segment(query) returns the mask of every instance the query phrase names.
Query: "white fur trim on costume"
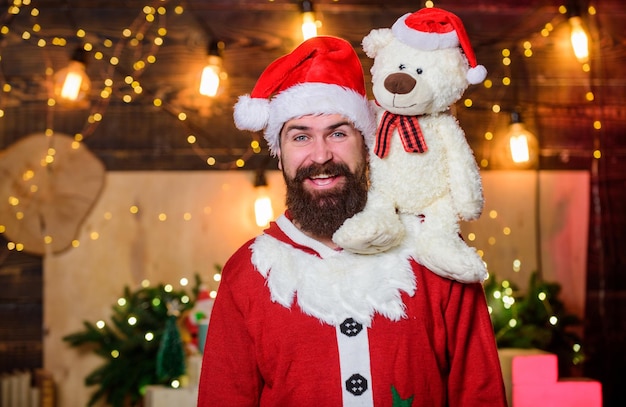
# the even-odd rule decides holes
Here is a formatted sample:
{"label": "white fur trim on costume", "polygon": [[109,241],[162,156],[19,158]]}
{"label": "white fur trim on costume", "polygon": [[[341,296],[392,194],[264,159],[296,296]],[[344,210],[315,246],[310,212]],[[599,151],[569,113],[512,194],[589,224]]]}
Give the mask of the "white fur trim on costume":
{"label": "white fur trim on costume", "polygon": [[257,98],[252,98],[248,95],[242,95],[238,100],[234,107],[234,122],[238,129],[252,131],[260,131],[266,127],[269,117],[269,102],[267,99]]}
{"label": "white fur trim on costume", "polygon": [[456,32],[454,30],[447,33],[435,33],[421,32],[408,27],[404,21],[412,14],[408,13],[401,17],[393,24],[391,29],[396,38],[405,44],[417,49],[427,51],[458,47],[459,45],[459,40]]}
{"label": "white fur trim on costume", "polygon": [[477,65],[477,66],[469,69],[466,75],[467,79],[470,84],[477,84],[481,83],[485,79],[487,75],[487,71],[485,67],[481,65]]}
{"label": "white fur trim on costume", "polygon": [[279,151],[279,135],[284,123],[291,119],[306,115],[329,114],[340,114],[351,120],[357,129],[365,135],[374,134],[376,127],[375,117],[367,99],[354,90],[331,84],[310,82],[295,85],[283,91],[274,97],[269,104],[269,118],[264,134],[269,146],[270,152],[275,156]]}
{"label": "white fur trim on costume", "polygon": [[[265,277],[270,291],[272,300],[290,309],[295,298],[303,312],[331,325],[338,325],[347,318],[351,318],[369,327],[375,312],[395,322],[405,316],[405,307],[401,297],[403,291],[411,296],[415,293],[416,285],[415,277],[409,260],[410,256],[406,248],[397,248],[377,255],[359,255],[344,251],[323,251],[322,258],[297,249],[268,235],[262,235],[256,238],[252,246],[252,261],[259,273]],[[296,228],[289,227],[285,229],[280,228],[295,241],[303,241],[302,233]],[[289,221],[284,216],[279,225]]]}

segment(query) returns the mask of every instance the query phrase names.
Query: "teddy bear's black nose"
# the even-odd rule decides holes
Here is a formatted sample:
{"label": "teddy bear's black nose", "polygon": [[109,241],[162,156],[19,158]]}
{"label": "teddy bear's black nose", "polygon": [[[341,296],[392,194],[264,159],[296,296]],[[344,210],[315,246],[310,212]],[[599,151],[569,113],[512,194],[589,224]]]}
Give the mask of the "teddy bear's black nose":
{"label": "teddy bear's black nose", "polygon": [[406,94],[413,90],[416,84],[416,80],[408,74],[402,73],[393,73],[388,76],[384,81],[384,87],[390,92],[394,94]]}

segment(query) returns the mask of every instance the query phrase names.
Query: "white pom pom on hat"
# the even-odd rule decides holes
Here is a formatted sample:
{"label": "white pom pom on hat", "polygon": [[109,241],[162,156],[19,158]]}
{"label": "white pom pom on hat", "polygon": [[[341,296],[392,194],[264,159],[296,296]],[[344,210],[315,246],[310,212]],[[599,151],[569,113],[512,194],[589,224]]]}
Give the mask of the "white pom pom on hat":
{"label": "white pom pom on hat", "polygon": [[362,66],[356,53],[349,42],[339,38],[328,36],[318,36],[301,43],[294,51],[275,60],[264,70],[251,93],[240,97],[234,107],[234,123],[240,130],[257,131],[264,130],[264,135],[272,154],[276,155],[279,150],[279,134],[285,122],[291,119],[311,114],[340,114],[348,118],[366,137],[375,131],[376,124],[374,115],[367,98]]}
{"label": "white pom pom on hat", "polygon": [[398,40],[414,48],[428,51],[432,50],[461,47],[469,63],[469,68],[466,76],[469,84],[479,84],[486,78],[487,72],[485,67],[477,64],[476,57],[461,19],[454,14],[442,9],[433,7],[421,9],[413,13],[408,13],[398,19],[392,27],[392,31]]}

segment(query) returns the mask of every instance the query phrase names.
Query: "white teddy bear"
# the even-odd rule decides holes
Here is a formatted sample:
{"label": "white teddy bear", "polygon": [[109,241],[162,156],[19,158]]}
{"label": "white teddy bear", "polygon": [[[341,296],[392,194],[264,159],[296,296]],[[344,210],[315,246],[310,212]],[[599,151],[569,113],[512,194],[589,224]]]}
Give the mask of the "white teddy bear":
{"label": "white teddy bear", "polygon": [[476,251],[465,243],[460,235],[459,220],[474,220],[480,216],[483,206],[482,182],[473,153],[457,120],[449,111],[450,106],[459,100],[469,85],[482,82],[486,76],[485,67],[478,65],[461,20],[454,14],[438,8],[426,8],[404,15],[390,28],[372,30],[363,40],[363,49],[374,62],[371,70],[374,95],[378,106],[378,129],[375,138],[367,140],[370,151],[371,187],[365,209],[346,221],[332,238],[338,245],[355,253],[370,254],[385,251],[399,245],[409,248],[414,259],[442,276],[463,282],[483,281],[487,276],[486,266]]}

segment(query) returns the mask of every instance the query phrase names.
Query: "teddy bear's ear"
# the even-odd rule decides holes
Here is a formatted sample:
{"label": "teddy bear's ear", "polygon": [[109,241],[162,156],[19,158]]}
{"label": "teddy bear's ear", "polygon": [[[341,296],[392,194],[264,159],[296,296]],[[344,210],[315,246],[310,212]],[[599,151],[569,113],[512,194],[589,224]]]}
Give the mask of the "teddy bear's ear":
{"label": "teddy bear's ear", "polygon": [[362,45],[363,49],[368,57],[374,58],[379,50],[384,47],[388,44],[394,40],[394,36],[390,28],[384,28],[382,29],[375,29],[371,31],[368,35],[364,37],[362,41]]}

